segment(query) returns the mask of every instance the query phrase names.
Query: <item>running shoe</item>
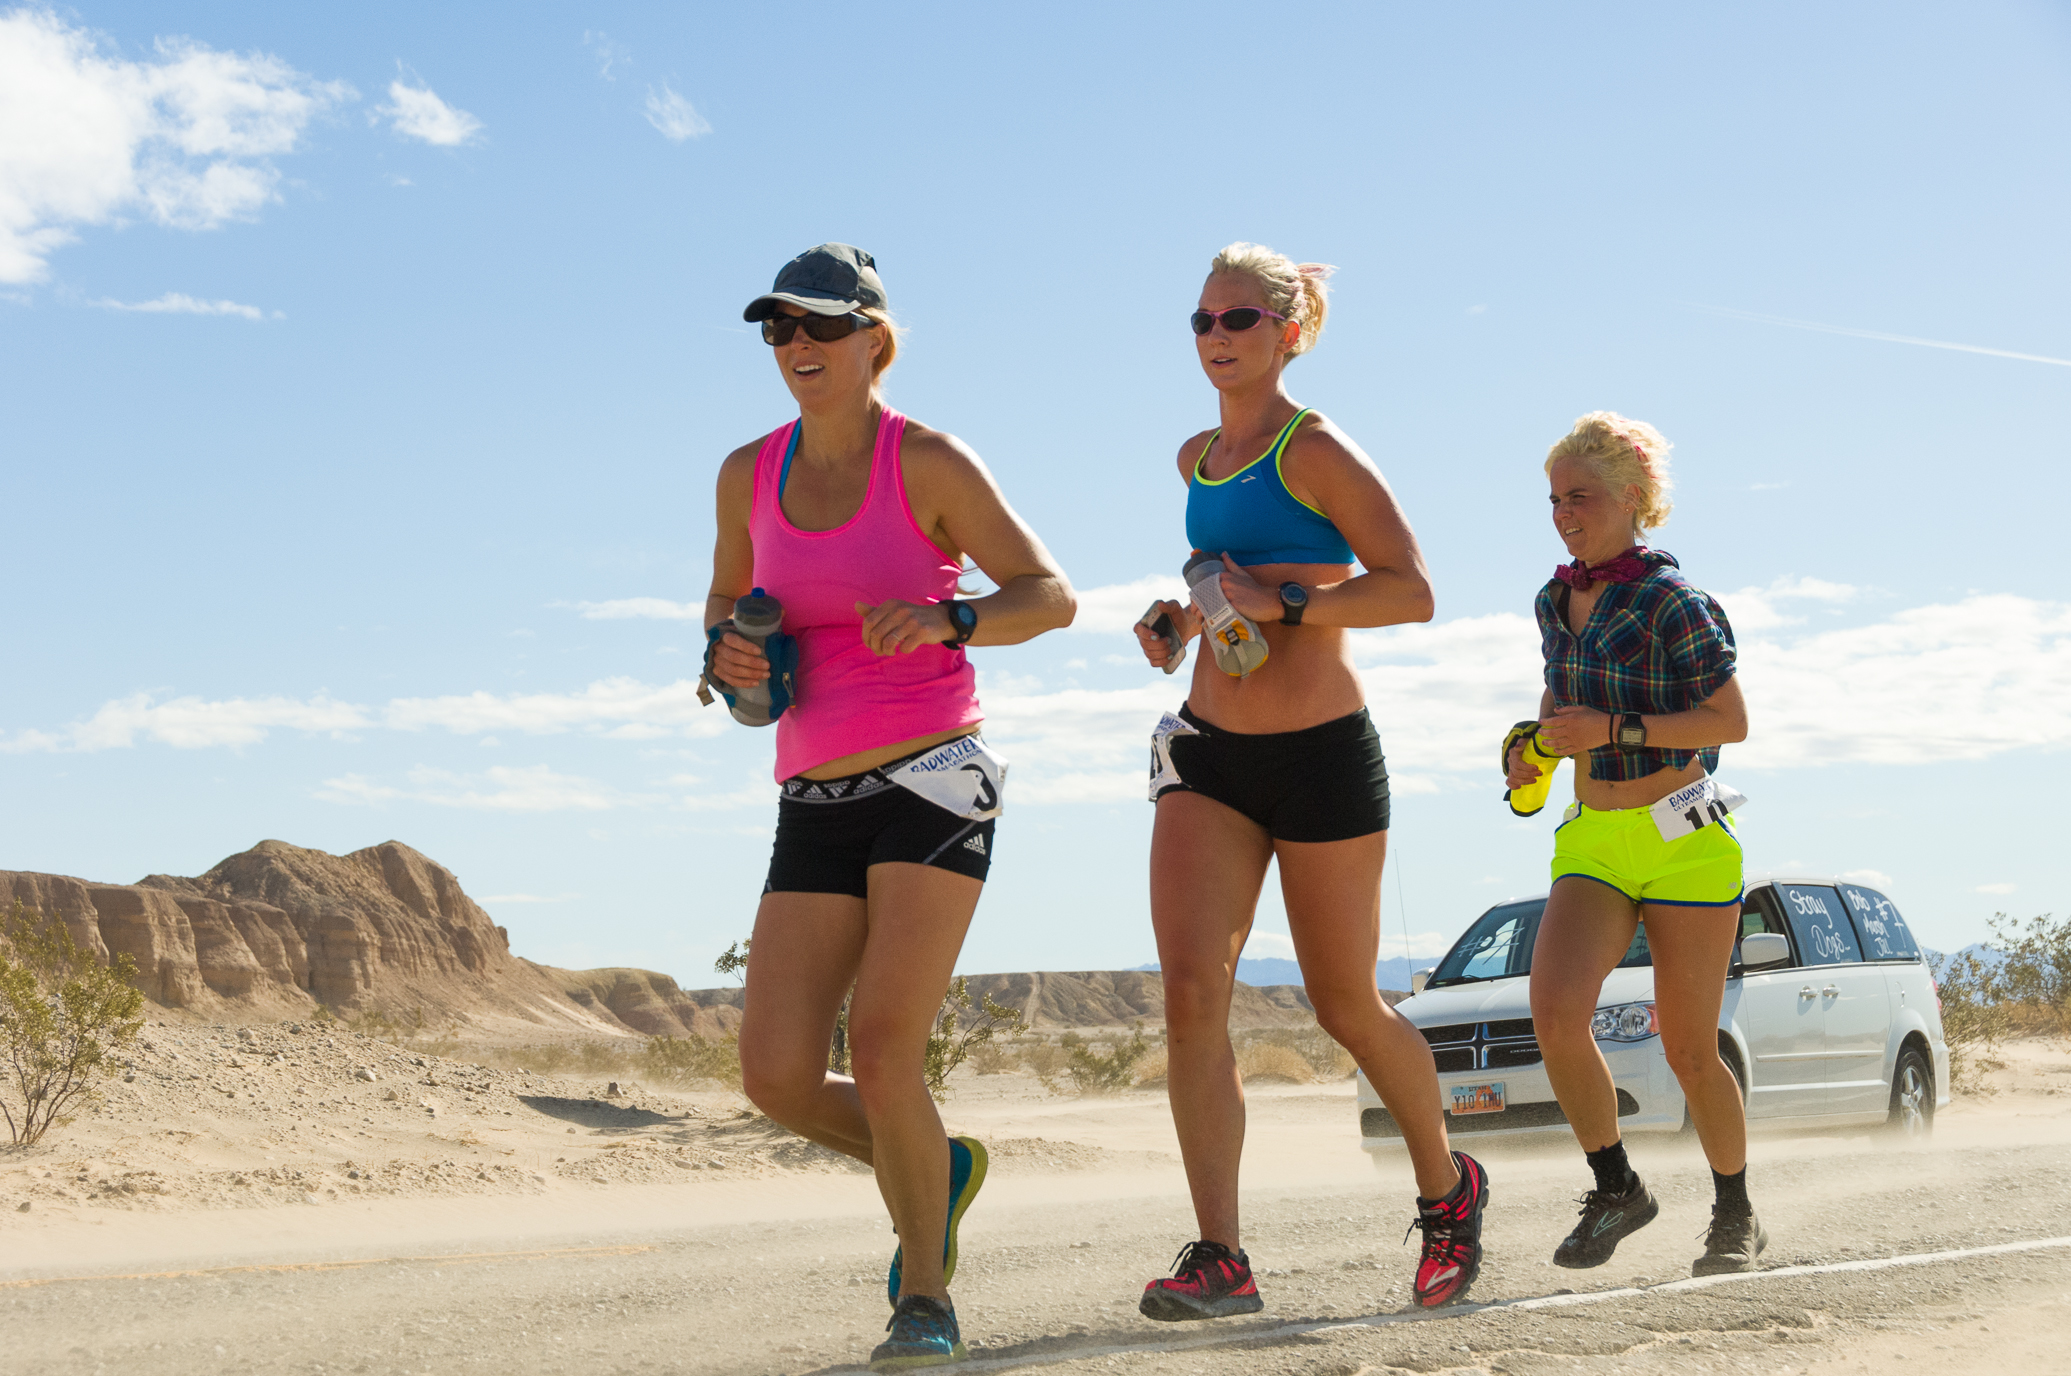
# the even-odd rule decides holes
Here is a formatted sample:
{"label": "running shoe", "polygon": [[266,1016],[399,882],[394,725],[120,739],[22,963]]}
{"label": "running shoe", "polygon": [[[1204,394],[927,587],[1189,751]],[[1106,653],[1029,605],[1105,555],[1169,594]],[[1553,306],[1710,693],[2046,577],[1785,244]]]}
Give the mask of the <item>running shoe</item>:
{"label": "running shoe", "polygon": [[1462,1179],[1445,1198],[1435,1201],[1419,1200],[1419,1214],[1409,1231],[1423,1230],[1422,1254],[1413,1283],[1417,1305],[1434,1308],[1461,1301],[1477,1276],[1483,1251],[1480,1241],[1483,1216],[1490,1193],[1486,1173],[1479,1163],[1461,1152],[1451,1154]]}
{"label": "running shoe", "polygon": [[1710,1224],[1704,1236],[1706,1251],[1692,1266],[1692,1275],[1697,1276],[1753,1271],[1759,1256],[1769,1243],[1766,1231],[1753,1213],[1725,1212],[1715,1203]]}
{"label": "running shoe", "polygon": [[[987,1174],[989,1159],[984,1146],[973,1137],[950,1138],[950,1204],[944,1250],[944,1285],[954,1278],[958,1257],[958,1229],[960,1221],[981,1187]],[[888,1271],[887,1289],[889,1302],[897,1308],[902,1278],[903,1245],[896,1250]]]}
{"label": "running shoe", "polygon": [[1592,1189],[1583,1197],[1580,1218],[1572,1232],[1557,1247],[1553,1263],[1566,1268],[1590,1268],[1608,1262],[1620,1240],[1652,1222],[1659,1214],[1659,1202],[1636,1174],[1631,1188],[1622,1194]]}
{"label": "running shoe", "polygon": [[871,1371],[886,1372],[949,1364],[966,1360],[967,1354],[952,1303],[925,1295],[913,1295],[900,1300],[887,1326],[891,1336],[873,1350],[870,1361]]}
{"label": "running shoe", "polygon": [[1180,1321],[1216,1318],[1261,1311],[1263,1305],[1244,1251],[1233,1254],[1224,1245],[1206,1240],[1189,1243],[1175,1260],[1173,1277],[1156,1279],[1147,1285],[1138,1308],[1145,1317],[1162,1321]]}

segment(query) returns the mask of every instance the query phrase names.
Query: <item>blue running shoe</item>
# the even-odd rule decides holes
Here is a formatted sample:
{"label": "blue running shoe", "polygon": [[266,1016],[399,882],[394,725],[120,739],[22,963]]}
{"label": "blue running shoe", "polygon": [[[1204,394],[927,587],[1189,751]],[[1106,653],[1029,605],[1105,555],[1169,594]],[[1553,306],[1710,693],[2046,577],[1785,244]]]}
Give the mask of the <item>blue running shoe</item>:
{"label": "blue running shoe", "polygon": [[[944,1252],[944,1285],[954,1278],[958,1257],[958,1229],[961,1220],[985,1180],[989,1162],[985,1147],[973,1137],[950,1138],[950,1176],[949,1209]],[[902,1278],[903,1244],[895,1253],[889,1268],[887,1285],[888,1301],[897,1308]]]}
{"label": "blue running shoe", "polygon": [[869,1364],[873,1372],[891,1372],[964,1361],[967,1356],[952,1303],[924,1295],[913,1295],[901,1300],[887,1326],[891,1336],[873,1350]]}

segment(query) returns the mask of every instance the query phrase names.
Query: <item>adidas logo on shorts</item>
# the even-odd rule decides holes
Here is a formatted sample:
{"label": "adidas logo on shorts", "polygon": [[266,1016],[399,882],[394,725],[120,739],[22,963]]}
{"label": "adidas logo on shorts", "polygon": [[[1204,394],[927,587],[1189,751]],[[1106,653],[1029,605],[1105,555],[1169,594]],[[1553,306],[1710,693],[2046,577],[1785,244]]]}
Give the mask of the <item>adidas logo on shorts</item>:
{"label": "adidas logo on shorts", "polygon": [[984,835],[980,834],[975,834],[963,843],[963,848],[981,855],[987,854]]}

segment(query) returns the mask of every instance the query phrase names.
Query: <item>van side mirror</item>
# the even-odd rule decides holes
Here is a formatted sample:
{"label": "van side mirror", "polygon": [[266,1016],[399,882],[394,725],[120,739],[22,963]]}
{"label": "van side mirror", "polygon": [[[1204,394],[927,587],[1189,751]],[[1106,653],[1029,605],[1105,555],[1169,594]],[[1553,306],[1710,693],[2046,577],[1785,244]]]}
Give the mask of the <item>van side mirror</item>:
{"label": "van side mirror", "polygon": [[1747,935],[1739,943],[1740,962],[1744,968],[1752,970],[1788,962],[1790,958],[1789,939],[1780,933],[1761,932]]}
{"label": "van side mirror", "polygon": [[1410,982],[1412,994],[1422,993],[1434,971],[1434,967],[1414,971],[1411,975]]}

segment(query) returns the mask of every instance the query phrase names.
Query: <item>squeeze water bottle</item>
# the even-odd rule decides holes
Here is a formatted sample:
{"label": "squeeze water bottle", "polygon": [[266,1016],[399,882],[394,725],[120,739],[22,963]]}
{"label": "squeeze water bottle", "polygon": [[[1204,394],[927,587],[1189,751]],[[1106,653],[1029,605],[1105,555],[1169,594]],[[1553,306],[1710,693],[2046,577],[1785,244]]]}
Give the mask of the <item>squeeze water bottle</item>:
{"label": "squeeze water bottle", "polygon": [[1210,553],[1197,553],[1188,560],[1182,573],[1191,591],[1192,600],[1204,617],[1203,638],[1211,648],[1219,668],[1230,677],[1244,677],[1266,663],[1270,651],[1257,624],[1237,611],[1228,601],[1218,579],[1224,569],[1220,556]]}
{"label": "squeeze water bottle", "polygon": [[732,619],[734,632],[752,642],[771,659],[770,677],[754,685],[734,689],[728,708],[736,720],[751,727],[769,726],[774,722],[772,684],[781,676],[788,680],[792,667],[777,662],[781,656],[771,653],[773,647],[765,643],[780,632],[783,619],[782,603],[776,598],[755,587],[749,595],[736,599]]}

